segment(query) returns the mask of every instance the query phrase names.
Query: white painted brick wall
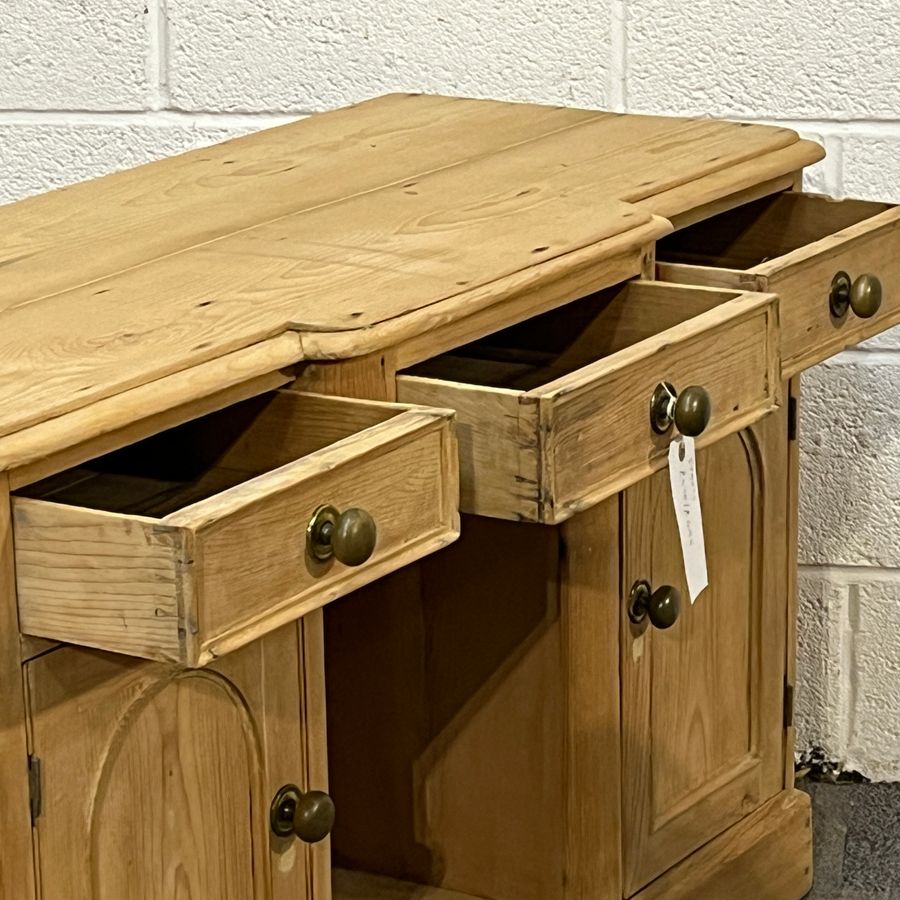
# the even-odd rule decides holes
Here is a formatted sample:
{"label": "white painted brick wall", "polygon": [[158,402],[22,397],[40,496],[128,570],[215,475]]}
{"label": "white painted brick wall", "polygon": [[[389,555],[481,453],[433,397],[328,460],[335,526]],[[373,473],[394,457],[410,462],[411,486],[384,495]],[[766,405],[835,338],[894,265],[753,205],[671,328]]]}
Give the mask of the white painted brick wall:
{"label": "white painted brick wall", "polygon": [[[68,0],[0,0],[0,202],[391,90],[422,90],[639,111],[706,115],[783,122],[825,143],[830,157],[809,174],[808,187],[829,193],[900,201],[900,5],[894,0],[798,0],[794,3],[648,0],[435,0],[412,4],[391,0]],[[831,756],[875,778],[900,780],[900,421],[900,332],[883,336],[816,369],[804,378],[806,419],[802,440],[801,610],[798,706],[800,742],[822,745]]]}

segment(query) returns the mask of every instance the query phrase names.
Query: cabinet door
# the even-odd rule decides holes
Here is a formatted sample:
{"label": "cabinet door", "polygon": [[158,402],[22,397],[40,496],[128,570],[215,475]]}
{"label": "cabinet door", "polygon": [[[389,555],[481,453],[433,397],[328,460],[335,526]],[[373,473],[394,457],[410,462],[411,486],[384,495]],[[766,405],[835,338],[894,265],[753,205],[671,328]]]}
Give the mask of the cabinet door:
{"label": "cabinet door", "polygon": [[303,633],[293,624],[237,651],[206,670],[178,670],[164,665],[75,647],[54,651],[27,664],[34,754],[41,762],[42,806],[36,827],[42,900],[296,900],[312,896],[310,849],[293,839],[276,838],[269,829],[269,803],[284,782],[306,786],[308,766],[304,705],[306,701]]}
{"label": "cabinet door", "polygon": [[698,474],[710,584],[693,605],[689,601],[667,469],[623,492],[623,598],[636,580],[647,579],[654,588],[667,583],[680,589],[683,604],[677,622],[667,631],[632,626],[623,601],[622,648],[623,812],[626,897],[774,795],[783,785],[783,695],[788,587],[786,518],[787,423],[781,410],[744,431],[725,438],[698,453]]}

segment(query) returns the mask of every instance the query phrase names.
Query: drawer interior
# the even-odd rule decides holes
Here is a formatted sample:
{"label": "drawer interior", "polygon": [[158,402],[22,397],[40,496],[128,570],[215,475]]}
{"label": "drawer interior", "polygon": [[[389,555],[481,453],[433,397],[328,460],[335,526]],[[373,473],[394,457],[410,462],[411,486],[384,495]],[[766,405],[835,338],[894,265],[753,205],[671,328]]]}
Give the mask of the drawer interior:
{"label": "drawer interior", "polygon": [[657,261],[664,263],[710,265],[739,270],[750,269],[762,263],[785,255],[893,208],[891,204],[851,199],[838,201],[827,197],[793,192],[788,192],[763,198],[712,217],[670,235],[657,243]]}
{"label": "drawer interior", "polygon": [[739,296],[739,291],[700,289],[656,282],[631,281],[593,294],[412,367],[405,374],[432,379],[523,391],[538,388],[594,362],[611,356]]}
{"label": "drawer interior", "polygon": [[160,518],[296,460],[397,415],[401,408],[361,404],[332,397],[280,391],[264,394],[178,426],[35,483],[17,491],[15,495],[108,512]]}

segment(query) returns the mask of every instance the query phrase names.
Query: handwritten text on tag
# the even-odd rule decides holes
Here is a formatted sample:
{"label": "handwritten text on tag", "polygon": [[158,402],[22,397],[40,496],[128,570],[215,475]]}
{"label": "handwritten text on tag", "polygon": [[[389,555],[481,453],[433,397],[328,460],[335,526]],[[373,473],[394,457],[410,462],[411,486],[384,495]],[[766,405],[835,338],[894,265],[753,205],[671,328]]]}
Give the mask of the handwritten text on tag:
{"label": "handwritten text on tag", "polygon": [[696,466],[695,446],[693,438],[680,436],[672,441],[669,448],[669,470],[672,495],[679,533],[689,594],[692,604],[709,583]]}

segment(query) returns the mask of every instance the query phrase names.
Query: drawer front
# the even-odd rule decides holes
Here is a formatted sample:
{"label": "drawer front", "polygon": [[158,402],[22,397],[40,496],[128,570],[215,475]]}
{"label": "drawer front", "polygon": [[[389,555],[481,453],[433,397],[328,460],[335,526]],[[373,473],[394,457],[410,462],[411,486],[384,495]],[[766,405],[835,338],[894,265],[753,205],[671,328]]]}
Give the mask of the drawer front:
{"label": "drawer front", "polygon": [[[776,293],[780,298],[784,379],[789,379],[801,371],[900,322],[900,209],[892,209],[786,256],[760,265],[755,271],[759,289]],[[832,314],[830,297],[833,279],[838,272],[846,272],[852,281],[867,273],[877,276],[882,286],[882,301],[879,310],[869,318],[860,317],[850,307],[839,317]]]}
{"label": "drawer front", "polygon": [[[868,201],[850,200],[836,201],[826,197],[788,192],[770,197],[701,222],[659,244],[657,276],[668,281],[774,293],[779,296],[783,379],[789,379],[801,371],[900,322],[900,208]],[[830,301],[833,280],[840,271],[848,275],[851,283],[864,275],[876,275],[882,285],[882,301],[878,311],[866,318],[850,307],[841,315],[834,315]]]}
{"label": "drawer front", "polygon": [[712,402],[712,416],[696,443],[702,447],[751,424],[776,407],[779,402],[777,312],[776,299],[770,295],[745,294],[721,307],[639,344],[630,355],[611,366],[599,363],[537,391],[544,438],[541,478],[545,489],[545,521],[560,521],[664,467],[672,434],[656,435],[649,422],[650,400],[658,383],[665,381],[680,389],[694,384],[705,388]]}
{"label": "drawer front", "polygon": [[[679,390],[694,384],[706,388],[712,403],[712,417],[697,443],[702,446],[755,422],[779,404],[777,298],[771,295],[714,291],[637,281],[607,320],[597,319],[604,341],[613,332],[629,346],[529,391],[453,381],[450,369],[445,377],[402,375],[398,378],[398,398],[406,402],[445,406],[456,410],[460,448],[462,511],[515,520],[558,523],[665,466],[673,429],[660,436],[651,428],[650,402],[658,383],[666,381]],[[652,330],[650,323],[663,326],[658,332],[633,342],[627,335]],[[466,357],[452,365],[467,366],[474,379],[479,364]],[[685,320],[684,308],[699,311]],[[580,344],[591,343],[587,332]]]}
{"label": "drawer front", "polygon": [[[24,633],[198,667],[454,540],[458,533],[458,476],[456,446],[449,412],[408,410],[317,451],[159,519],[100,511],[24,497],[14,498],[17,581],[21,628]],[[375,522],[377,535],[372,556],[358,567],[312,557],[307,550],[306,529],[315,511],[325,503],[341,511],[354,507],[366,510]],[[334,416],[358,403],[335,400]]]}

